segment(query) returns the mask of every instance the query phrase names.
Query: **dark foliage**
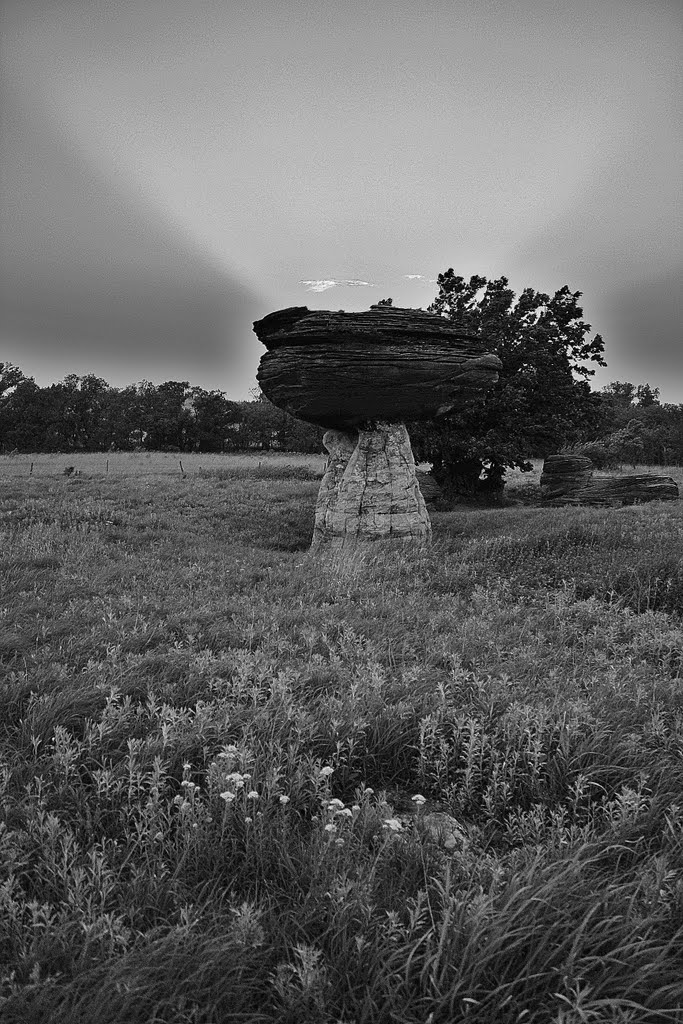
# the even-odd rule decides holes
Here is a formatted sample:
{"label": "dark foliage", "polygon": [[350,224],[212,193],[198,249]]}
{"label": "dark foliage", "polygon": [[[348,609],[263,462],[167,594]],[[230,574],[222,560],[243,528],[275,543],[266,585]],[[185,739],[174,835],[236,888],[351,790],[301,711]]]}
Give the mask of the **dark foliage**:
{"label": "dark foliage", "polygon": [[543,456],[598,429],[601,419],[601,404],[586,380],[595,373],[588,363],[604,365],[602,337],[587,338],[591,326],[583,321],[578,301],[581,294],[563,286],[551,297],[527,287],[517,299],[504,276],[494,281],[475,275],[467,281],[450,269],[438,276],[439,294],[429,309],[456,322],[482,339],[482,347],[498,355],[504,365],[496,385],[484,399],[436,424],[414,425],[410,431],[417,457],[432,462],[435,478],[448,493],[473,495],[482,492],[491,496],[501,492],[506,468],[529,469],[529,457]]}
{"label": "dark foliage", "polygon": [[222,391],[191,387],[188,381],[168,381],[158,385],[145,381],[119,389],[93,374],[81,376],[69,374],[61,382],[42,388],[12,364],[0,362],[0,452],[74,452],[145,449],[149,451],[212,452],[257,449],[274,449],[315,453],[321,450],[322,430],[300,421],[276,408],[263,395],[249,402],[231,402]]}

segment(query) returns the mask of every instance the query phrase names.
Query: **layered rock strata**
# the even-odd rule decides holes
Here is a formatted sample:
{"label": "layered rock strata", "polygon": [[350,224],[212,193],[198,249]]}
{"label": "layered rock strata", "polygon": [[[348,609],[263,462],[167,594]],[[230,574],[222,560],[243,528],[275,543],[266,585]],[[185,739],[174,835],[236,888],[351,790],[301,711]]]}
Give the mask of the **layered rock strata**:
{"label": "layered rock strata", "polygon": [[255,332],[269,351],[262,357],[257,375],[262,390],[272,402],[298,418],[334,429],[359,428],[369,420],[400,421],[428,419],[445,414],[480,396],[496,381],[501,364],[496,356],[483,351],[480,341],[444,318],[418,310],[376,306],[363,313],[312,311],[303,306],[276,312],[253,324]]}
{"label": "layered rock strata", "polygon": [[334,430],[326,431],[323,442],[329,453],[328,467],[322,481],[316,508],[312,549],[326,544],[335,547],[351,543],[386,539],[421,544],[427,543],[431,537],[430,519],[417,481],[413,456],[407,431],[402,423],[377,422],[372,430],[360,430],[354,447],[352,436],[345,432]]}
{"label": "layered rock strata", "polygon": [[330,455],[316,505],[313,547],[345,545],[384,538],[421,544],[429,540],[432,526],[418,483],[405,420],[422,420],[441,416],[480,397],[497,379],[501,363],[496,356],[483,351],[481,340],[441,317],[424,311],[375,305],[363,313],[312,311],[305,307],[293,307],[275,312],[254,323],[254,331],[268,350],[261,360],[257,376],[263,392],[273,403],[298,418],[329,428],[323,442]]}
{"label": "layered rock strata", "polygon": [[545,459],[540,479],[540,483],[542,499],[548,501],[570,495],[587,486],[592,479],[594,467],[592,462],[588,457],[567,455],[551,455]]}
{"label": "layered rock strata", "polygon": [[586,456],[554,455],[546,457],[540,479],[541,497],[545,503],[554,505],[573,504],[604,506],[618,506],[658,500],[676,500],[679,496],[678,484],[670,477],[647,474],[593,477],[594,465]]}
{"label": "layered rock strata", "polygon": [[658,500],[675,500],[679,498],[679,489],[672,477],[645,474],[594,478],[587,484],[567,494],[550,499],[549,504],[562,504],[604,506],[620,506],[638,504]]}

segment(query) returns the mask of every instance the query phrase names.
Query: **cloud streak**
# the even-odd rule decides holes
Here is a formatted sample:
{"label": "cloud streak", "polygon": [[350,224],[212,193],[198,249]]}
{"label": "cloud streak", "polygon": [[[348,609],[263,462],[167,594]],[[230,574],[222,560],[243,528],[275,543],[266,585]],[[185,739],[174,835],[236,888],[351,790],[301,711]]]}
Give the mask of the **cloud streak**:
{"label": "cloud streak", "polygon": [[26,372],[58,379],[68,372],[94,372],[126,382],[143,377],[168,379],[169,373],[194,382],[199,371],[225,382],[226,388],[243,367],[243,323],[257,317],[263,299],[235,275],[221,269],[155,206],[146,202],[112,168],[99,166],[85,156],[66,133],[60,131],[37,102],[15,89],[3,93],[4,111],[8,116],[3,135],[3,178],[0,201],[0,344]]}
{"label": "cloud streak", "polygon": [[376,287],[372,283],[360,280],[352,279],[319,279],[315,280],[305,280],[298,282],[309,291],[318,292],[322,292],[334,287]]}

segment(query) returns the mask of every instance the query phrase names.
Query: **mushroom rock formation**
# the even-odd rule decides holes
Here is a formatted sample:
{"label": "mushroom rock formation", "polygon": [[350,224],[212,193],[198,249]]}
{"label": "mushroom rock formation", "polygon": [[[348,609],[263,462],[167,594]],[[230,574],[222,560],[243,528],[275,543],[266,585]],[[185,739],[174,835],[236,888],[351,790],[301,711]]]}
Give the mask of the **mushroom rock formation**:
{"label": "mushroom rock formation", "polygon": [[275,312],[254,323],[254,331],[267,350],[260,362],[257,378],[263,391],[273,403],[298,418],[329,428],[323,441],[330,455],[316,506],[313,546],[386,538],[424,543],[432,533],[429,518],[417,481],[413,456],[404,421],[429,419],[443,415],[481,396],[497,379],[501,363],[496,356],[483,351],[481,341],[445,318],[419,310],[380,305],[358,313],[324,311],[293,307]]}

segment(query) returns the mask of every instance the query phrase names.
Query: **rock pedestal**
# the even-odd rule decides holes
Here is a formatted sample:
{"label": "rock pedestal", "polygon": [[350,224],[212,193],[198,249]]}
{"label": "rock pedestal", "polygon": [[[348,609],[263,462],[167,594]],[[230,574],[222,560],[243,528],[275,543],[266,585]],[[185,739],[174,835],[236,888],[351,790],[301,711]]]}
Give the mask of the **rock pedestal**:
{"label": "rock pedestal", "polygon": [[347,432],[329,430],[322,440],[329,453],[328,466],[321,485],[316,508],[312,549],[326,544],[335,547],[351,543],[387,539],[420,544],[427,543],[431,536],[430,519],[416,478],[414,461],[407,430],[402,423],[379,422],[372,429],[358,431],[357,439]]}
{"label": "rock pedestal", "polygon": [[412,451],[404,421],[440,417],[478,398],[496,382],[501,364],[496,356],[485,351],[482,341],[443,317],[420,310],[377,305],[364,312],[348,313],[293,307],[272,313],[254,324],[254,331],[269,351],[261,358],[257,378],[265,395],[277,406],[301,419],[329,428],[323,440],[330,456],[317,501],[312,548],[386,539],[423,544],[432,536],[429,516],[418,484]]}

